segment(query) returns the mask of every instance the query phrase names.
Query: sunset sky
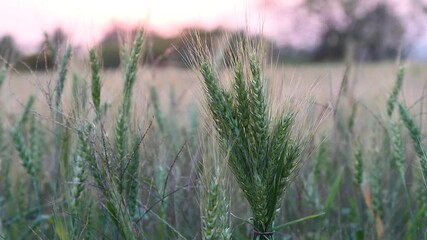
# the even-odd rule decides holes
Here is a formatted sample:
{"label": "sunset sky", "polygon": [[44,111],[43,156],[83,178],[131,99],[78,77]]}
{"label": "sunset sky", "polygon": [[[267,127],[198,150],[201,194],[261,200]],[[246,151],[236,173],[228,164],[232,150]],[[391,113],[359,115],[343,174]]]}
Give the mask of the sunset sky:
{"label": "sunset sky", "polygon": [[43,32],[48,32],[59,26],[65,29],[67,33],[71,35],[71,41],[79,43],[90,43],[99,39],[108,29],[113,24],[123,24],[136,25],[141,24],[164,35],[173,35],[186,26],[195,25],[211,28],[222,25],[232,29],[242,25],[245,20],[245,16],[250,10],[255,8],[254,0],[217,0],[213,1],[187,0],[121,0],[117,1],[95,0],[15,0],[13,1],[0,1],[0,15],[3,19],[0,23],[0,36],[10,34],[14,36],[21,47],[30,48],[43,39]]}
{"label": "sunset sky", "polygon": [[[177,34],[181,30],[188,26],[197,26],[211,29],[220,26],[230,29],[235,29],[247,26],[255,33],[262,28],[264,34],[280,42],[293,43],[306,39],[314,38],[318,35],[319,29],[308,21],[302,20],[297,29],[291,19],[295,7],[300,0],[287,0],[275,1],[276,5],[270,6],[270,10],[260,10],[260,4],[268,4],[273,2],[266,0],[145,0],[117,0],[113,1],[103,0],[16,0],[10,1],[0,0],[0,15],[3,19],[0,23],[0,36],[10,34],[14,36],[18,46],[28,51],[36,48],[43,38],[43,32],[50,32],[57,27],[62,27],[70,37],[70,42],[89,45],[97,42],[112,24],[121,25],[129,24],[134,26],[140,24],[165,36]],[[399,14],[410,14],[409,4],[401,4],[413,0],[388,0],[399,5]],[[298,34],[291,34],[298,29]],[[274,9],[281,9],[280,13]]]}

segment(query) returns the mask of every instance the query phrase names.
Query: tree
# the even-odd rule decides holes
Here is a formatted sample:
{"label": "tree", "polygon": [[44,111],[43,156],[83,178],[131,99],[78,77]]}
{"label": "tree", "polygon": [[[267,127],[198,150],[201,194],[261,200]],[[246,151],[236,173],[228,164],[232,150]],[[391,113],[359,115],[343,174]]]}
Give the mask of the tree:
{"label": "tree", "polygon": [[53,33],[51,38],[50,41],[54,47],[54,48],[59,49],[59,48],[64,46],[66,42],[67,38],[67,36],[65,32],[60,28],[57,28]]}
{"label": "tree", "polygon": [[125,55],[126,43],[132,42],[126,40],[134,39],[137,33],[137,29],[127,30],[118,26],[114,26],[103,38],[100,43],[100,47],[102,60],[102,64],[104,68],[116,68],[120,66],[122,59],[124,53]]}
{"label": "tree", "polygon": [[42,42],[41,47],[40,46],[41,51],[46,51],[50,54],[54,61],[58,58],[62,57],[63,56],[58,56],[58,52],[59,54],[61,49],[65,49],[66,42],[68,37],[66,33],[60,28],[56,28],[50,36],[48,33],[44,33],[45,39],[43,43]]}
{"label": "tree", "polygon": [[403,41],[405,30],[400,19],[394,15],[388,6],[384,4],[379,4],[371,11],[367,13],[364,17],[356,22],[355,38],[357,38],[359,54],[364,54],[368,60],[380,60],[380,59],[396,57]]}
{"label": "tree", "polygon": [[4,63],[14,65],[21,55],[21,54],[15,43],[15,42],[12,36],[8,35],[6,35],[0,39],[0,65],[3,65]]}
{"label": "tree", "polygon": [[319,18],[324,27],[324,31],[321,37],[319,45],[314,54],[314,60],[339,60],[344,58],[348,61],[352,61],[355,57],[365,60],[376,60],[396,56],[397,53],[402,43],[405,31],[402,21],[393,11],[387,3],[379,1],[357,0],[306,0],[303,6],[311,12],[315,16]]}
{"label": "tree", "polygon": [[53,69],[61,58],[61,49],[65,49],[66,42],[68,37],[66,33],[60,28],[56,28],[50,36],[47,32],[44,34],[45,38],[43,42],[40,44],[39,51],[36,53],[22,57],[18,63],[15,67],[20,70],[44,71]]}

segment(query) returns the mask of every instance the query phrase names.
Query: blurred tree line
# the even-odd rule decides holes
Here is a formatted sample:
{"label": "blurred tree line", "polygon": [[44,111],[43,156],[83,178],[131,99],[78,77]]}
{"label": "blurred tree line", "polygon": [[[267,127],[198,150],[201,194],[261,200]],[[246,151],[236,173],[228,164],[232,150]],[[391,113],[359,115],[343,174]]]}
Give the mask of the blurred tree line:
{"label": "blurred tree line", "polygon": [[40,70],[48,70],[52,69],[55,65],[57,56],[59,51],[65,44],[68,38],[66,34],[62,29],[58,28],[53,32],[50,37],[46,32],[44,35],[44,41],[40,44],[38,52],[33,54],[27,55],[22,54],[18,47],[16,46],[15,42],[11,36],[4,36],[0,41],[0,65],[10,65],[14,66],[17,70],[31,70],[35,71]]}
{"label": "blurred tree line", "polygon": [[288,55],[298,55],[303,57],[303,59],[313,61],[351,61],[355,60],[360,61],[375,61],[387,59],[394,59],[401,53],[405,54],[405,48],[409,43],[404,41],[407,31],[405,27],[405,20],[395,12],[398,6],[395,2],[387,0],[301,0],[289,10],[289,6],[284,6],[280,0],[259,0],[262,8],[277,16],[287,14],[291,14],[294,18],[301,21],[294,21],[295,34],[301,34],[297,31],[308,31],[305,25],[309,22],[317,26],[317,43],[315,48],[308,51],[295,50],[290,46],[281,47]]}
{"label": "blurred tree line", "polygon": [[[375,61],[396,58],[402,48],[405,34],[405,29],[403,21],[386,1],[376,0],[303,0],[298,7],[320,22],[322,30],[317,44],[314,49],[305,49],[299,50],[292,46],[279,46],[268,40],[264,39],[271,47],[271,53],[276,55],[271,59],[278,59],[282,61],[340,61],[344,60]],[[45,39],[40,45],[38,52],[30,55],[23,55],[16,45],[11,36],[5,36],[0,39],[0,61],[13,65],[18,69],[44,70],[53,68],[59,58],[58,54],[65,47],[68,37],[62,29],[58,28],[50,34],[45,34]],[[187,45],[194,35],[194,29],[188,29],[183,31],[181,35],[173,38],[165,38],[152,34],[146,34],[144,64],[159,66],[171,65],[182,67],[188,66],[185,59]],[[117,68],[126,56],[129,43],[136,34],[136,30],[126,30],[119,27],[115,27],[107,33],[99,43],[99,51],[104,68]],[[234,47],[233,42],[244,35],[243,32],[238,32],[226,34],[231,42],[226,46],[221,46],[220,40],[224,33],[219,29],[210,32],[198,30],[202,40],[212,48],[222,48],[223,54],[227,56],[227,48]],[[262,6],[269,8],[279,9],[274,3],[281,0],[268,0],[269,4]],[[253,36],[257,39],[261,40],[260,36]]]}
{"label": "blurred tree line", "polygon": [[[20,59],[22,55],[20,51],[17,47],[15,42],[12,36],[8,35],[6,35],[0,39],[0,62],[9,63],[13,65],[15,64],[18,59]],[[0,64],[0,65],[4,65],[2,64]]]}
{"label": "blurred tree line", "polygon": [[306,0],[302,6],[308,10],[313,16],[318,18],[322,24],[324,30],[318,46],[313,53],[312,60],[362,60],[375,61],[385,59],[396,58],[404,43],[405,29],[402,19],[398,17],[389,3],[391,1],[355,0]]}

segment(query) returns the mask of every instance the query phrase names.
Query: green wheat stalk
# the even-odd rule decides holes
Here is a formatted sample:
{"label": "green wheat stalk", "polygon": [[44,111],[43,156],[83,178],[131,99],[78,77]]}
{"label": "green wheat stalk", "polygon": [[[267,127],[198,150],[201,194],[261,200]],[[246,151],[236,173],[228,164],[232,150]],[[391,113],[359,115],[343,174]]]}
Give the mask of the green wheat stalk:
{"label": "green wheat stalk", "polygon": [[35,160],[33,157],[37,155],[32,153],[31,150],[36,148],[36,146],[27,146],[24,133],[25,125],[31,117],[30,112],[33,106],[35,101],[35,96],[31,95],[28,100],[23,112],[19,120],[15,124],[12,129],[12,140],[18,153],[21,160],[21,164],[24,168],[29,176],[30,176],[31,180],[34,190],[36,198],[36,204],[38,211],[39,217],[41,213],[40,210],[41,203],[39,197],[39,191],[36,178],[36,171]]}
{"label": "green wheat stalk", "polygon": [[[77,211],[78,206],[79,204],[79,200],[83,192],[84,188],[84,184],[86,180],[85,170],[86,166],[85,161],[86,160],[91,161],[88,157],[90,158],[92,156],[87,156],[87,153],[85,153],[85,148],[83,144],[86,144],[84,138],[79,138],[78,141],[78,148],[74,157],[73,166],[73,178],[72,183],[73,185],[71,191],[72,200],[70,204],[73,211]],[[85,159],[85,155],[86,155],[86,159]]]}
{"label": "green wheat stalk", "polygon": [[102,174],[103,169],[98,164],[95,154],[96,151],[93,151],[92,143],[90,140],[92,128],[90,127],[84,127],[82,130],[78,131],[78,153],[84,160],[87,165],[92,176],[93,177],[98,188],[105,194],[105,191],[107,191],[105,183]]}
{"label": "green wheat stalk", "polygon": [[[0,114],[0,180],[3,184],[2,189],[5,196],[7,199],[10,195],[10,179],[9,175],[10,171],[11,155],[9,151],[9,145],[8,140],[10,140],[6,138],[6,130],[4,127],[4,121],[2,121],[2,117]],[[1,87],[6,75],[6,69],[4,66],[0,71],[0,89],[1,91]]]}
{"label": "green wheat stalk", "polygon": [[393,153],[393,157],[394,163],[397,168],[400,177],[402,181],[405,192],[405,194],[407,205],[411,215],[411,219],[414,215],[411,205],[411,199],[405,176],[405,150],[403,140],[402,142],[401,132],[397,124],[395,123],[391,120],[390,126],[391,130],[391,136]]}
{"label": "green wheat stalk", "polygon": [[416,153],[420,159],[421,168],[424,182],[427,189],[427,154],[425,146],[423,140],[422,135],[420,130],[416,124],[414,119],[411,116],[408,109],[404,105],[400,104],[399,105],[399,110],[401,118],[404,124],[408,130],[411,138],[412,139],[414,148]]}
{"label": "green wheat stalk", "polygon": [[6,236],[3,226],[2,220],[0,217],[0,239],[7,239]]}
{"label": "green wheat stalk", "polygon": [[396,105],[397,98],[402,86],[404,75],[404,68],[401,66],[398,71],[396,81],[391,93],[387,101],[387,113],[390,118],[392,114],[394,109],[395,103]]}
{"label": "green wheat stalk", "polygon": [[7,70],[5,66],[3,66],[0,70],[0,89],[6,77]]}
{"label": "green wheat stalk", "polygon": [[70,60],[71,58],[72,48],[69,44],[67,47],[60,66],[57,80],[56,84],[55,95],[55,107],[54,111],[55,111],[53,116],[56,124],[54,128],[55,137],[54,142],[55,140],[55,155],[54,160],[55,158],[54,174],[55,178],[54,185],[54,190],[56,194],[59,181],[60,181],[60,158],[66,156],[67,152],[61,151],[61,143],[60,139],[64,136],[61,130],[62,119],[61,110],[61,99],[64,88]]}
{"label": "green wheat stalk", "polygon": [[132,148],[133,152],[129,158],[129,163],[128,168],[125,175],[126,193],[128,201],[128,205],[129,211],[131,216],[134,216],[136,213],[138,205],[137,206],[138,196],[138,181],[140,161],[139,159],[140,155],[140,145],[142,140],[139,134],[136,134]]}
{"label": "green wheat stalk", "polygon": [[[77,220],[79,216],[79,208],[81,204],[83,192],[85,187],[86,177],[86,168],[87,164],[90,160],[85,158],[85,153],[84,138],[78,138],[77,147],[72,164],[72,169],[73,173],[72,178],[72,184],[70,192],[71,198],[70,204],[70,208],[72,219],[71,223],[74,231],[74,236],[78,236]],[[86,162],[85,160],[89,160]]]}
{"label": "green wheat stalk", "polygon": [[86,81],[82,81],[77,74],[73,74],[72,89],[72,100],[73,118],[78,119],[82,116],[85,117],[87,113],[86,105],[87,103],[87,85]]}
{"label": "green wheat stalk", "polygon": [[404,182],[406,186],[405,175],[404,161],[405,159],[404,146],[402,140],[401,134],[399,128],[395,122],[391,121],[390,126],[391,132],[391,136],[393,153],[393,157],[394,163],[396,166],[400,176]]}
{"label": "green wheat stalk", "polygon": [[215,239],[222,240],[231,239],[231,232],[229,216],[230,214],[229,206],[228,187],[226,182],[227,178],[226,175],[227,171],[225,162],[221,162],[222,157],[213,143],[212,146],[207,146],[207,150],[201,161],[201,173],[200,177],[202,186],[199,198],[200,200],[200,210],[202,230],[202,240],[211,240]]}
{"label": "green wheat stalk", "polygon": [[62,62],[60,66],[58,78],[55,93],[56,93],[55,102],[55,106],[57,109],[58,112],[59,110],[60,105],[61,101],[61,98],[65,84],[65,80],[67,75],[68,70],[68,66],[71,58],[72,48],[70,45],[68,45],[65,52]]}
{"label": "green wheat stalk", "polygon": [[[382,219],[383,215],[383,200],[381,188],[381,171],[378,160],[377,158],[372,164],[371,174],[370,178],[372,197],[372,209],[375,217]],[[375,223],[375,218],[374,221]]]}
{"label": "green wheat stalk", "polygon": [[[127,153],[128,149],[128,136],[129,128],[132,93],[133,86],[136,80],[136,76],[138,65],[140,58],[142,50],[143,38],[143,32],[144,31],[140,30],[137,35],[132,48],[130,57],[127,63],[125,71],[125,80],[123,92],[123,99],[122,104],[116,126],[115,130],[117,156],[119,164],[120,171],[124,171],[124,158]],[[120,193],[123,191],[123,186],[122,182],[117,179]]]}
{"label": "green wheat stalk", "polygon": [[91,70],[92,74],[91,81],[91,85],[92,101],[94,105],[96,114],[99,115],[100,111],[100,102],[101,90],[100,71],[100,67],[97,55],[95,49],[91,49],[89,53],[90,59]]}
{"label": "green wheat stalk", "polygon": [[356,150],[355,155],[354,174],[354,181],[359,188],[363,187],[362,186],[363,178],[363,166],[364,160],[362,151],[360,147],[357,147]]}
{"label": "green wheat stalk", "polygon": [[21,163],[29,175],[33,178],[35,178],[35,169],[34,162],[31,156],[31,152],[30,148],[26,145],[23,132],[24,130],[24,124],[28,121],[30,112],[35,100],[35,96],[31,96],[28,100],[23,113],[20,118],[14,126],[12,130],[12,139],[21,159]]}
{"label": "green wheat stalk", "polygon": [[[0,181],[4,184],[1,187],[2,190],[5,198],[8,198],[10,193],[9,179],[9,175],[10,165],[9,159],[5,159],[7,153],[5,153],[7,147],[6,140],[4,132],[3,122],[0,122],[0,175],[1,173]],[[0,239],[6,239],[6,232],[4,231],[2,219],[0,215]],[[3,70],[0,70],[0,89],[4,78],[2,75]]]}
{"label": "green wheat stalk", "polygon": [[222,189],[222,184],[220,178],[219,168],[215,168],[213,175],[209,181],[208,185],[204,187],[206,196],[202,196],[202,200],[206,201],[202,207],[202,239],[207,240],[211,240],[215,239],[222,240],[231,239],[231,230],[229,226],[229,206],[227,198]]}
{"label": "green wheat stalk", "polygon": [[[119,234],[122,239],[135,239],[143,236],[142,232],[134,222],[135,213],[137,209],[138,187],[139,161],[139,148],[141,141],[139,135],[135,139],[134,144],[130,144],[130,125],[132,92],[136,77],[137,70],[142,48],[143,36],[143,30],[139,31],[133,44],[130,57],[125,67],[125,75],[123,93],[123,97],[117,121],[114,127],[115,147],[110,147],[103,123],[99,118],[96,122],[95,126],[101,125],[101,140],[100,145],[95,140],[97,131],[91,127],[85,127],[79,132],[80,150],[82,156],[88,164],[90,172],[102,194],[103,206]],[[91,59],[92,77],[92,99],[98,119],[100,116],[100,96],[101,86],[99,77],[99,65],[93,51],[89,54]],[[75,176],[81,176],[81,172],[77,171]]]}
{"label": "green wheat stalk", "polygon": [[157,91],[156,88],[152,87],[150,89],[151,102],[153,105],[155,118],[158,125],[160,131],[163,133],[165,132],[165,118],[163,115],[163,113],[160,107],[160,104]]}
{"label": "green wheat stalk", "polygon": [[39,174],[43,173],[42,172],[43,162],[43,146],[45,146],[45,141],[43,137],[43,133],[39,126],[41,123],[33,116],[31,116],[30,121],[30,149],[31,157],[33,160],[35,167],[35,172]]}
{"label": "green wheat stalk", "polygon": [[274,223],[284,191],[289,184],[298,164],[302,148],[302,141],[292,135],[294,126],[295,112],[289,111],[273,119],[268,114],[267,103],[261,74],[260,63],[255,57],[251,57],[249,61],[250,77],[244,74],[243,62],[236,63],[235,74],[235,80],[233,92],[229,92],[220,86],[212,65],[209,61],[203,61],[199,66],[201,72],[209,110],[221,143],[224,150],[230,153],[228,163],[238,183],[250,205],[253,213],[254,239],[273,239]]}

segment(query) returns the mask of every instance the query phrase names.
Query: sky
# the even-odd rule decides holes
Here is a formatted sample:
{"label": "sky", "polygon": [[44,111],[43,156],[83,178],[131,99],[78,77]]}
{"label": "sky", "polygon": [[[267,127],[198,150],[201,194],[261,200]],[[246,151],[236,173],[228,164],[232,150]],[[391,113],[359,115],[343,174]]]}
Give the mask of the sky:
{"label": "sky", "polygon": [[[14,36],[18,45],[24,48],[32,48],[43,39],[43,32],[50,32],[57,27],[62,27],[70,36],[72,42],[90,44],[96,42],[108,29],[113,24],[142,25],[165,36],[170,36],[176,34],[185,27],[189,25],[201,26],[208,29],[212,29],[218,26],[224,26],[230,29],[235,29],[241,27],[258,6],[255,0],[139,0],[117,0],[113,1],[103,0],[15,0],[11,1],[0,0],[0,16],[4,19],[0,23],[0,36],[7,34]],[[261,21],[257,21],[262,18],[258,13],[250,19],[256,19],[259,26]]]}
{"label": "sky", "polygon": [[[297,18],[293,18],[296,11],[296,7],[301,0],[155,0],[14,0],[0,0],[0,15],[2,19],[0,23],[0,36],[8,34],[12,35],[20,48],[27,51],[35,50],[43,39],[43,32],[51,32],[58,27],[62,27],[69,36],[71,42],[75,44],[91,45],[96,44],[113,25],[143,26],[164,36],[171,36],[177,34],[184,28],[190,26],[202,27],[208,29],[213,29],[219,26],[229,29],[236,29],[247,27],[253,32],[260,32],[280,43],[293,44],[300,44],[305,39],[314,39],[319,36],[320,28],[302,15]],[[385,0],[396,3],[399,14],[410,15],[412,10],[406,2],[417,0]],[[269,6],[268,10],[260,10],[261,6]]]}

